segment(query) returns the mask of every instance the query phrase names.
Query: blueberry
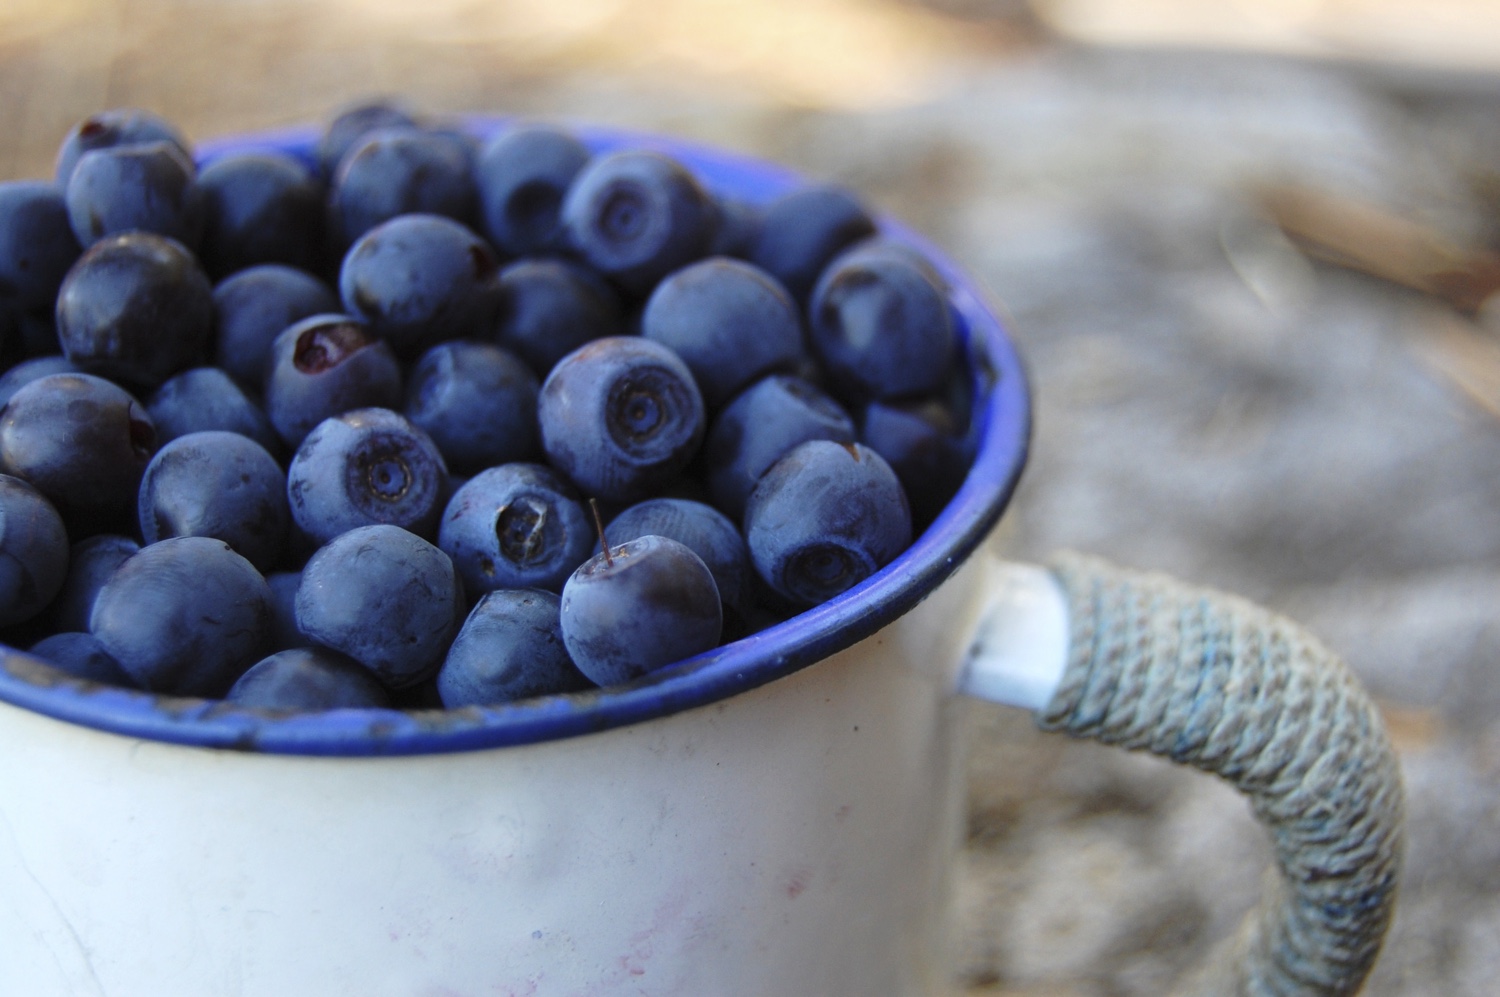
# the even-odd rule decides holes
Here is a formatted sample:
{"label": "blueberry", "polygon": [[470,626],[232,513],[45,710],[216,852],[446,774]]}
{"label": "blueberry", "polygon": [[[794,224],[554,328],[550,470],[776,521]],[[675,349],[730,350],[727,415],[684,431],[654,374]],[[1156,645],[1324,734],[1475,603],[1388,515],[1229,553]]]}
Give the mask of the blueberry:
{"label": "blueberry", "polygon": [[398,526],[432,540],[447,497],[447,468],[433,440],[397,412],[379,408],[353,410],[324,420],[306,437],[289,464],[284,486],[297,527],[320,545],[353,528],[380,523]]}
{"label": "blueberry", "polygon": [[710,198],[692,174],[674,159],[649,151],[621,151],[592,159],[580,172],[564,198],[563,219],[572,248],[594,268],[634,292],[643,293],[665,275],[704,255],[711,239],[715,212]]}
{"label": "blueberry", "polygon": [[307,434],[326,418],[354,409],[372,407],[397,408],[401,398],[401,374],[399,365],[388,344],[378,338],[368,324],[350,316],[332,314],[311,316],[287,328],[273,341],[265,394],[266,412],[284,442],[295,449]]}
{"label": "blueberry", "polygon": [[572,488],[549,468],[542,465],[519,463],[488,469],[474,476],[453,494],[444,512],[439,530],[438,545],[451,557],[472,595],[503,588],[539,588],[557,591],[577,566],[589,557],[596,536],[593,525]]}
{"label": "blueberry", "polygon": [[66,188],[77,163],[85,153],[100,149],[159,142],[171,143],[186,157],[191,158],[191,150],[186,140],[174,126],[159,116],[147,111],[131,108],[120,108],[105,111],[88,117],[73,127],[66,136],[59,150],[56,163],[55,178],[60,188]]}
{"label": "blueberry", "polygon": [[0,626],[7,626],[36,617],[61,590],[68,571],[69,544],[62,518],[43,494],[22,479],[0,473]]}
{"label": "blueberry", "polygon": [[791,368],[803,354],[803,334],[798,311],[792,299],[770,275],[745,262],[719,257],[691,264],[661,280],[649,299],[641,318],[641,334],[672,349],[690,369],[709,408],[718,408],[746,385],[773,371]]}
{"label": "blueberry", "polygon": [[280,452],[282,443],[265,412],[222,370],[216,367],[196,367],[180,373],[165,381],[147,401],[147,410],[156,428],[159,443],[163,444],[190,433],[218,430],[236,433],[253,440],[274,456]]}
{"label": "blueberry", "polygon": [[49,607],[49,621],[54,631],[87,631],[94,601],[99,590],[118,567],[141,547],[133,538],[116,534],[96,534],[73,544],[69,553],[67,575],[62,588]]}
{"label": "blueberry", "polygon": [[904,404],[873,402],[866,407],[862,418],[861,441],[885,459],[896,473],[910,502],[915,527],[920,530],[933,521],[957,491],[967,474],[970,456],[951,411],[938,400]]}
{"label": "blueberry", "polygon": [[851,244],[830,261],[829,266],[842,266],[851,262],[886,259],[907,264],[916,268],[946,296],[949,289],[947,279],[920,251],[910,244],[876,234]]}
{"label": "blueberry", "polygon": [[147,545],[172,537],[197,536],[221,539],[262,572],[269,570],[281,556],[289,521],[286,476],[266,449],[246,436],[224,431],[193,432],[170,441],[155,454],[142,477],[138,500],[139,525]]}
{"label": "blueberry", "polygon": [[0,406],[4,405],[19,388],[31,382],[53,374],[64,373],[81,373],[77,366],[59,354],[32,358],[16,364],[0,376]]}
{"label": "blueberry", "polygon": [[567,131],[546,125],[521,125],[498,134],[484,146],[475,167],[485,232],[498,248],[515,256],[557,251],[565,247],[559,215],[563,198],[572,181],[591,157],[587,148]]}
{"label": "blueberry", "polygon": [[270,631],[269,592],[263,578],[249,562],[223,542],[207,537],[177,537],[146,546],[123,563],[98,592],[91,615],[90,630],[139,687],[153,692],[184,696],[221,697],[245,670],[264,654]]}
{"label": "blueberry", "polygon": [[222,157],[203,169],[198,178],[204,205],[204,229],[199,253],[206,271],[220,277],[258,264],[279,263],[306,270],[320,270],[324,261],[325,206],[323,185],[305,165],[288,155],[270,152],[246,152]]}
{"label": "blueberry", "polygon": [[61,190],[53,184],[34,181],[0,182],[0,298],[13,298],[22,309],[52,309],[62,278],[83,251],[71,229]]}
{"label": "blueberry", "polygon": [[343,305],[331,288],[312,274],[293,267],[277,264],[263,264],[242,270],[225,279],[213,288],[212,299],[217,335],[214,362],[245,389],[257,393],[263,390],[270,365],[272,343],[279,334],[298,321],[315,315],[337,313]]}
{"label": "blueberry", "polygon": [[153,389],[172,374],[202,361],[213,329],[212,288],[193,255],[178,242],[152,233],[133,232],[107,237],[88,249],[68,272],[60,288],[56,308],[57,330],[64,354],[82,369],[132,385]]}
{"label": "blueberry", "polygon": [[580,691],[592,686],[570,660],[561,635],[559,596],[549,591],[506,589],[487,593],[473,608],[449,650],[435,683],[444,706],[451,709],[464,706],[496,704],[534,697]]}
{"label": "blueberry", "polygon": [[714,199],[716,214],[713,236],[707,250],[708,256],[726,256],[744,259],[750,256],[759,237],[762,223],[762,210],[756,204],[734,197],[719,196]]}
{"label": "blueberry", "polygon": [[330,649],[318,647],[299,647],[280,651],[258,661],[234,683],[224,698],[240,706],[272,710],[313,711],[349,708],[384,708],[390,705],[390,695],[371,672],[353,659]]}
{"label": "blueberry", "polygon": [[781,196],[767,205],[762,216],[759,232],[749,257],[751,261],[777,278],[798,301],[805,300],[825,267],[841,250],[875,232],[875,224],[856,196],[840,187],[817,185],[797,189]]}
{"label": "blueberry", "polygon": [[532,460],[540,454],[537,421],[538,379],[529,367],[511,353],[490,344],[468,341],[455,341],[437,345],[422,355],[409,374],[405,415],[432,438],[449,466],[468,473],[511,462]]}
{"label": "blueberry", "polygon": [[820,278],[808,305],[811,347],[822,361],[835,387],[849,397],[885,399],[939,391],[957,359],[957,341],[947,297],[920,268],[891,255],[854,254],[830,267]]}
{"label": "blueberry", "polygon": [[779,595],[803,606],[818,604],[854,586],[894,559],[911,543],[911,521],[907,502],[895,473],[879,455],[863,445],[811,440],[796,447],[765,473],[749,499],[745,515],[745,532],[753,563],[762,579]]}
{"label": "blueberry", "polygon": [[428,214],[410,214],[391,219],[363,234],[344,258],[339,280],[340,293],[348,311],[369,321],[373,329],[400,354],[413,355],[441,341],[487,333],[495,310],[497,261],[491,248],[477,235],[456,221]]}
{"label": "blueberry", "polygon": [[203,195],[196,182],[196,169],[192,159],[172,142],[158,142],[110,147],[87,152],[78,160],[64,193],[71,227],[80,244],[88,247],[108,235],[143,230],[165,236],[196,250],[203,231]]}
{"label": "blueberry", "polygon": [[639,337],[611,337],[591,342],[560,361],[542,385],[538,415],[543,447],[552,463],[586,493],[609,501],[634,501],[655,491],[679,473],[693,457],[704,436],[705,418],[702,396],[688,368],[669,348]]}
{"label": "blueberry", "polygon": [[615,547],[588,560],[572,574],[563,588],[560,613],[564,644],[579,670],[596,684],[606,686],[633,680],[667,665],[718,646],[722,630],[721,602],[710,570],[688,547],[664,537],[646,536]]}
{"label": "blueberry", "polygon": [[316,158],[324,177],[332,177],[344,155],[363,138],[373,132],[384,128],[417,127],[419,123],[414,115],[398,103],[385,99],[375,99],[361,102],[344,109],[333,119],[320,137],[316,150]]}
{"label": "blueberry", "polygon": [[44,660],[71,676],[89,681],[133,689],[135,683],[92,633],[70,631],[56,633],[32,645],[29,649],[29,653]]}
{"label": "blueberry", "polygon": [[504,268],[499,274],[494,335],[499,345],[516,353],[543,377],[564,357],[590,341],[622,333],[621,305],[617,294],[604,282],[583,268],[553,259],[523,259]]}
{"label": "blueberry", "polygon": [[658,497],[630,506],[615,517],[606,528],[605,535],[609,544],[615,546],[648,535],[662,536],[683,544],[700,557],[713,577],[727,616],[740,613],[748,606],[752,593],[753,573],[745,541],[736,525],[720,511],[702,502],[670,497]]}
{"label": "blueberry", "polygon": [[129,529],[135,519],[135,497],[142,472],[157,447],[154,428],[144,408],[127,392],[109,381],[86,374],[55,374],[34,381],[17,390],[0,414],[0,470],[27,480],[46,496],[62,515],[71,535],[79,539],[93,533]]}
{"label": "blueberry", "polygon": [[347,654],[371,670],[387,688],[398,689],[416,685],[436,672],[464,616],[460,582],[448,555],[415,535],[395,526],[382,524],[356,528],[333,539],[314,554],[305,568],[296,599],[298,628],[315,642]]}
{"label": "blueberry", "polygon": [[714,504],[736,520],[743,515],[745,504],[761,476],[796,445],[815,439],[852,443],[857,438],[854,422],[841,406],[808,382],[794,376],[778,374],[764,378],[742,392],[714,419],[705,442],[703,464]]}
{"label": "blueberry", "polygon": [[306,645],[310,642],[297,627],[295,611],[295,597],[301,582],[301,571],[270,572],[265,577],[271,597],[271,611],[272,615],[270,647],[277,651]]}
{"label": "blueberry", "polygon": [[368,133],[343,156],[329,190],[330,213],[345,246],[375,227],[401,215],[420,214],[440,215],[469,226],[477,217],[477,193],[469,151],[450,135],[399,126]]}

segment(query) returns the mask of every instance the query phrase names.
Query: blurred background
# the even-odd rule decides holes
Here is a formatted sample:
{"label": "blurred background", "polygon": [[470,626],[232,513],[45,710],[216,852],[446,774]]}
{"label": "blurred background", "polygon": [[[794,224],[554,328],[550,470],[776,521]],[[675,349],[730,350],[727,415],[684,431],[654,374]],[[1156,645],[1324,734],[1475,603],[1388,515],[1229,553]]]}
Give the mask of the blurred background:
{"label": "blurred background", "polygon": [[[1296,616],[1348,657],[1379,699],[1403,756],[1412,816],[1401,914],[1367,990],[1370,995],[1491,995],[1500,973],[1500,297],[1500,181],[1500,5],[1491,0],[2,0],[0,21],[0,177],[46,176],[66,128],[95,109],[134,104],[168,115],[193,138],[329,117],[340,104],[371,94],[400,94],[420,109],[585,118],[688,135],[787,161],[817,176],[849,183],[961,259],[1004,303],[1031,369],[1038,405],[1034,457],[997,542],[1022,557],[1070,546],[1236,591]],[[1158,994],[1234,924],[1256,894],[1267,851],[1243,804],[1218,785],[1155,762],[1041,736],[1019,712],[977,708],[969,837],[959,875],[954,981],[966,994],[1099,997]]]}

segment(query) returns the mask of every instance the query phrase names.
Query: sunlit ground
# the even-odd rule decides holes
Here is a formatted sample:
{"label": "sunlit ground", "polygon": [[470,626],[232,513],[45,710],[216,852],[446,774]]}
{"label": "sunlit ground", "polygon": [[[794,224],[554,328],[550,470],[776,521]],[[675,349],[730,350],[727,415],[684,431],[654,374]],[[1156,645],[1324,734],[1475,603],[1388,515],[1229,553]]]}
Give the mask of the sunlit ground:
{"label": "sunlit ground", "polygon": [[150,106],[181,122],[191,136],[322,116],[338,102],[376,91],[401,92],[431,108],[527,108],[543,85],[561,79],[604,92],[590,103],[591,113],[608,115],[608,94],[641,90],[679,94],[684,101],[716,100],[732,107],[870,108],[919,102],[954,85],[975,62],[1013,57],[1049,34],[1105,44],[1240,47],[1453,67],[1500,69],[1500,3],[1488,0],[842,0],[179,0],[2,0],[0,12],[0,169],[6,176],[43,171],[58,137],[74,120],[98,108],[126,102]]}

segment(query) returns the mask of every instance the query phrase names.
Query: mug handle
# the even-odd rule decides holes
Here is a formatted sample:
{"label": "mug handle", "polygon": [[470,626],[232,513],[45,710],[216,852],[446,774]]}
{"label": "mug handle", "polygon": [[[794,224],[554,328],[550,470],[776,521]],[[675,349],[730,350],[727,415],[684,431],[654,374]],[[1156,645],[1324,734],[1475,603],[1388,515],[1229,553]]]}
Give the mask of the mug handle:
{"label": "mug handle", "polygon": [[1326,997],[1355,994],[1371,969],[1393,915],[1403,847],[1403,793],[1397,760],[1377,710],[1348,667],[1299,625],[1242,599],[1185,584],[1161,575],[1132,572],[1077,554],[1062,554],[1043,568],[1005,563],[965,664],[959,688],[970,695],[1034,709],[1040,727],[1156,755],[1218,775],[1243,793],[1272,839],[1279,876],[1234,937],[1183,992],[1221,997]]}

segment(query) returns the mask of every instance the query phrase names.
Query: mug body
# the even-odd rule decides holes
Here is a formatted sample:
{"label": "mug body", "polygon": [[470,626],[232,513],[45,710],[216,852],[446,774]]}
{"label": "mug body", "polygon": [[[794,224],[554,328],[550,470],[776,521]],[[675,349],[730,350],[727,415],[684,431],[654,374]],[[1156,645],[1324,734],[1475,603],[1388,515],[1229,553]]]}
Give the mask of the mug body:
{"label": "mug body", "polygon": [[[962,705],[953,690],[992,566],[979,552],[1012,493],[1028,451],[1030,402],[1022,366],[985,297],[963,273],[913,234],[884,219],[883,233],[923,250],[946,281],[964,339],[972,414],[973,467],[957,495],[904,554],[858,586],[794,618],[620,688],[461,711],[346,710],[285,716],[85,684],[0,647],[0,995],[535,995],[645,994],[708,997],[927,995],[944,992],[947,883],[961,831]],[[658,137],[579,129],[596,151],[643,145],[679,156],[716,192],[756,204],[806,181],[775,165]],[[270,147],[310,158],[316,133],[304,130],[213,143],[202,156]],[[501,125],[492,119],[472,123],[481,136]]]}
{"label": "mug body", "polygon": [[7,994],[432,995],[931,995],[943,992],[947,882],[960,833],[962,752],[955,674],[978,607],[986,558],[975,558],[912,611],[851,648],[749,692],[657,719],[585,736],[486,750],[376,758],[311,757],[181,745],[120,736],[0,704],[0,898],[0,990]]}

